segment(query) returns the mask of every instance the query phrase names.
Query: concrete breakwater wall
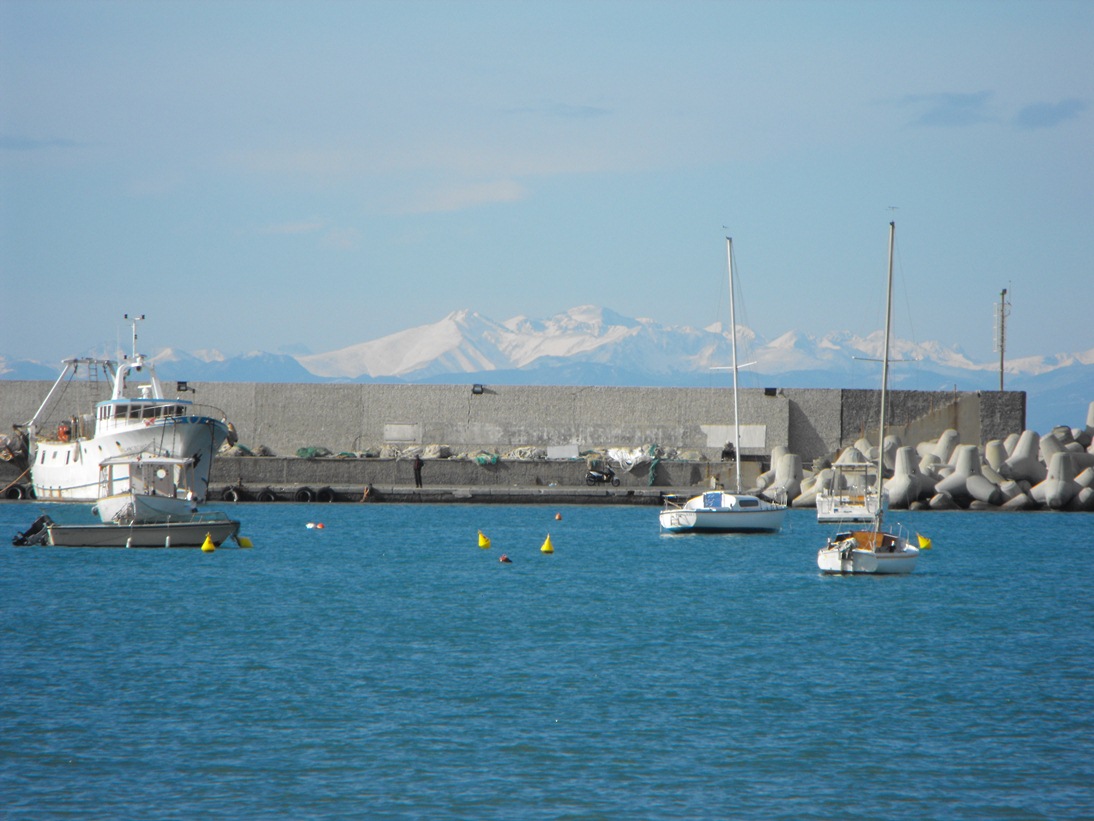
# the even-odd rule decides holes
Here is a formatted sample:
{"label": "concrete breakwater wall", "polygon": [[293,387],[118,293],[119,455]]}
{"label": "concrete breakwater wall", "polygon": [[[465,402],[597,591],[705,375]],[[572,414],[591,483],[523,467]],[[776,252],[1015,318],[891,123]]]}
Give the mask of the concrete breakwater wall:
{"label": "concrete breakwater wall", "polygon": [[[611,387],[333,384],[201,383],[180,396],[220,409],[237,430],[241,445],[289,457],[302,448],[319,447],[335,452],[402,452],[433,444],[449,446],[455,453],[506,452],[523,447],[586,450],[659,446],[669,455],[685,455],[690,460],[718,460],[725,444],[733,439],[733,400],[729,388],[615,388]],[[831,456],[866,435],[876,437],[880,392],[871,390],[758,388],[740,390],[742,455],[764,458],[777,446],[798,455],[806,462]],[[906,442],[934,438],[952,428],[964,443],[982,444],[1025,429],[1025,394],[1020,392],[891,391],[889,430]],[[0,420],[9,426],[29,420],[49,391],[49,382],[0,381]],[[105,392],[74,381],[63,395],[62,413],[88,413]]]}
{"label": "concrete breakwater wall", "polygon": [[[688,488],[735,481],[733,463],[662,461],[641,464],[628,471],[615,465],[620,486],[585,484],[586,464],[583,459],[549,460],[504,460],[483,464],[467,459],[429,459],[424,462],[422,490],[414,489],[412,459],[370,458],[221,457],[214,463],[209,496],[215,500],[250,502],[296,501],[339,502],[382,501],[534,501],[660,504],[665,493],[683,492]],[[761,462],[743,464],[742,483],[756,483],[760,474]]]}

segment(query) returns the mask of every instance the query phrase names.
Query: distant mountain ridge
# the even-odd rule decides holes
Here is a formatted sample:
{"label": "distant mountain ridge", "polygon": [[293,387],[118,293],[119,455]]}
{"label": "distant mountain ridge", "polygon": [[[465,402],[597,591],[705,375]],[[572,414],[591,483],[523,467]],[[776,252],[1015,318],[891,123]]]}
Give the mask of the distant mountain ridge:
{"label": "distant mountain ridge", "polygon": [[[729,376],[715,371],[731,363],[731,336],[719,323],[703,328],[664,325],[647,318],[631,318],[598,306],[582,305],[544,320],[518,316],[501,323],[470,310],[456,311],[438,321],[326,353],[297,356],[259,352],[228,358],[214,350],[189,353],[167,349],[153,356],[162,378],[196,381],[473,383],[691,387],[729,384]],[[881,330],[864,337],[840,330],[818,337],[790,332],[768,342],[740,324],[738,328],[739,361],[752,363],[741,372],[744,386],[874,388],[880,367],[868,361],[881,358],[883,339]],[[1083,425],[1089,402],[1094,401],[1094,349],[1090,350],[1052,357],[1030,357],[1006,362],[1006,388],[1028,391],[1029,424],[1044,431],[1056,424]],[[893,339],[892,387],[923,390],[994,390],[998,384],[998,362],[974,363],[961,350],[933,341],[919,343]],[[31,362],[10,362],[0,357],[0,379],[54,379],[58,368]]]}

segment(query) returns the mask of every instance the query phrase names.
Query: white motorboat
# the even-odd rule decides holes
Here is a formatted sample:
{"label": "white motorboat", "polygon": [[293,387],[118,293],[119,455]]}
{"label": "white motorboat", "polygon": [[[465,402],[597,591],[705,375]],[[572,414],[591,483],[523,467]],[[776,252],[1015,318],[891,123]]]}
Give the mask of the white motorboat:
{"label": "white motorboat", "polygon": [[[138,454],[134,456],[111,457],[103,461],[100,471],[100,487],[102,494],[93,508],[103,524],[129,524],[188,520],[198,509],[193,489],[194,460]],[[123,488],[117,491],[119,483]]]}
{"label": "white motorboat", "polygon": [[886,506],[887,498],[883,494],[879,504],[874,473],[875,465],[867,462],[841,462],[832,465],[832,472],[828,480],[817,493],[816,500],[817,522],[822,523],[869,523]]}
{"label": "white motorboat", "polygon": [[738,387],[738,368],[736,334],[732,240],[727,236],[726,243],[729,277],[734,413],[735,492],[711,491],[693,497],[681,504],[673,497],[667,497],[659,516],[661,530],[675,533],[702,532],[776,532],[780,530],[786,513],[786,506],[741,491],[741,456]]}
{"label": "white motorboat", "polygon": [[[25,427],[33,491],[39,500],[89,502],[124,491],[126,478],[124,469],[113,474],[114,485],[102,492],[99,475],[104,459],[140,453],[193,460],[195,501],[202,502],[206,498],[210,468],[216,452],[232,433],[223,411],[199,406],[187,399],[168,398],[151,362],[136,350],[136,322],[144,316],[133,317],[133,356],[119,363],[108,359],[78,358],[64,360],[64,368],[37,412]],[[58,405],[67,392],[86,402],[109,389],[109,398],[95,402],[92,413],[57,417]],[[185,391],[185,383],[179,383],[179,392]]]}
{"label": "white motorboat", "polygon": [[[920,550],[910,543],[907,534],[900,528],[885,530],[883,526],[883,507],[879,506],[872,519],[873,528],[843,531],[830,538],[817,554],[817,565],[826,574],[907,574],[914,570]],[[890,337],[895,223],[890,222],[887,300],[881,393],[879,443],[883,443],[885,436]],[[876,478],[876,499],[883,499],[883,447],[879,445]]]}

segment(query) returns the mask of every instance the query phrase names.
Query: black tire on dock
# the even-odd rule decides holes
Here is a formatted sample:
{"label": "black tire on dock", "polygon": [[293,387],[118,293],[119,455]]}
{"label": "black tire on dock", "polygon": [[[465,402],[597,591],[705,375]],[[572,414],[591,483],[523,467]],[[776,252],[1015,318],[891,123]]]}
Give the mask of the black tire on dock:
{"label": "black tire on dock", "polygon": [[335,501],[336,495],[332,488],[328,487],[323,487],[318,490],[316,494],[316,501],[323,503],[330,503]]}
{"label": "black tire on dock", "polygon": [[7,488],[5,493],[5,497],[10,500],[21,500],[29,497],[27,488],[22,485],[15,484]]}
{"label": "black tire on dock", "polygon": [[294,497],[295,501],[300,502],[312,502],[315,498],[314,493],[309,487],[302,487],[295,492]]}
{"label": "black tire on dock", "polygon": [[257,494],[257,501],[264,503],[267,503],[276,501],[276,494],[269,488],[265,488]]}
{"label": "black tire on dock", "polygon": [[233,487],[228,487],[222,493],[222,500],[233,503],[239,502],[242,498],[242,494],[239,488]]}

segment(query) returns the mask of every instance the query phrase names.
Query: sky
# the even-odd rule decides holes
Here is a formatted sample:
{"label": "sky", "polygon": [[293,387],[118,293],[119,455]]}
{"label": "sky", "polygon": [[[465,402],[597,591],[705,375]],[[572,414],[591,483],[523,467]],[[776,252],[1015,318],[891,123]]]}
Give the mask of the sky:
{"label": "sky", "polygon": [[325,353],[471,309],[499,322],[520,315],[541,319],[586,303],[671,325],[702,327],[724,320],[725,236],[731,234],[743,297],[737,318],[768,340],[785,333],[871,332],[882,324],[889,220],[897,223],[895,335],[960,347],[974,361],[993,362],[996,302],[1008,289],[1007,357],[1046,356],[1094,349],[1094,3],[1082,1],[844,2],[536,2],[272,2],[3,0],[0,4],[0,285],[8,311],[0,328],[0,357],[48,361],[110,350],[125,333],[123,313],[142,313],[141,350]]}

